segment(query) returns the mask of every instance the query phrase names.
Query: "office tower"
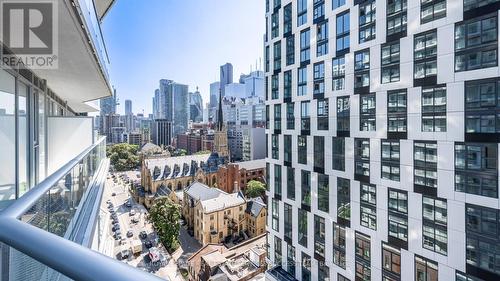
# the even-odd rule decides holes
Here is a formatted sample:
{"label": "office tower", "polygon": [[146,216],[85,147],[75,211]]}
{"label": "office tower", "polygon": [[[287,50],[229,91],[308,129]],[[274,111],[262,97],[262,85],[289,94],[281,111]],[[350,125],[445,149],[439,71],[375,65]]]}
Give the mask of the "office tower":
{"label": "office tower", "polygon": [[498,55],[499,1],[377,1],[371,0],[339,1],[269,0],[266,15],[268,27],[265,39],[265,67],[267,118],[267,173],[269,186],[268,257],[275,266],[267,274],[270,280],[283,280],[284,276],[304,280],[461,280],[500,280],[500,252],[499,243],[500,209],[498,193],[499,79]]}
{"label": "office tower", "polygon": [[164,119],[157,119],[153,121],[152,139],[153,143],[159,146],[165,147],[171,145],[172,141],[173,133],[173,129],[172,122]]}
{"label": "office tower", "polygon": [[197,88],[196,92],[193,93],[189,93],[190,113],[190,117],[189,119],[194,122],[202,122],[203,120],[203,100],[201,95]]}
{"label": "office tower", "polygon": [[264,72],[262,71],[254,71],[247,75],[241,75],[239,81],[240,83],[245,85],[245,90],[246,94],[244,95],[247,97],[259,97],[263,99],[264,99]]}
{"label": "office tower", "polygon": [[[25,2],[15,7],[16,11],[28,11],[44,23],[29,31],[32,39],[47,38],[50,33],[57,48],[30,48],[31,43],[21,49],[9,39],[1,42],[0,95],[0,154],[2,161],[0,176],[0,280],[128,280],[159,280],[154,276],[97,252],[108,246],[103,231],[103,214],[100,207],[102,192],[110,166],[106,154],[106,138],[95,136],[93,128],[93,118],[87,114],[100,110],[91,101],[105,98],[100,104],[101,116],[113,116],[116,112],[116,92],[109,87],[108,62],[104,41],[105,33],[95,37],[95,31],[100,31],[100,24],[113,3],[102,1],[47,1],[43,3]],[[10,31],[21,32],[23,27],[32,27],[33,20],[25,26],[11,18],[9,31],[4,28],[1,40],[7,39]],[[57,68],[40,65],[48,57],[57,60]],[[5,12],[12,7],[2,2],[3,17],[14,13]],[[26,48],[30,58],[39,63],[17,64],[26,60]],[[51,28],[58,25],[62,28],[57,33]],[[40,39],[38,46],[45,44]]]}
{"label": "office tower", "polygon": [[209,104],[211,108],[216,108],[218,103],[218,97],[220,89],[220,82],[215,82],[210,84],[210,99]]}
{"label": "office tower", "polygon": [[125,101],[125,115],[131,115],[133,114],[132,109],[132,101],[128,99],[126,100]]}
{"label": "office tower", "polygon": [[173,103],[173,110],[172,108],[173,116],[173,130],[174,136],[180,133],[185,133],[188,129],[188,122],[190,115],[189,95],[188,90],[188,86],[182,84],[174,83],[170,86],[172,87]]}
{"label": "office tower", "polygon": [[113,92],[111,96],[100,99],[100,115],[103,116],[107,114],[116,114],[117,99],[116,94],[116,89],[113,89]]}
{"label": "office tower", "polygon": [[[173,95],[172,91],[173,91],[172,85],[175,81],[165,79],[161,79],[159,82],[160,86],[158,92],[157,107],[158,107],[156,119],[165,119],[171,121],[173,120]],[[156,91],[155,96],[156,98]]]}
{"label": "office tower", "polygon": [[149,119],[151,119],[160,118],[159,107],[159,98],[160,94],[159,89],[156,89],[155,92],[153,99],[152,106],[153,106],[152,117],[154,117]]}
{"label": "office tower", "polygon": [[227,63],[221,66],[220,67],[220,84],[219,86],[222,93],[222,97],[225,97],[225,86],[229,84],[233,83],[233,67],[231,63]]}

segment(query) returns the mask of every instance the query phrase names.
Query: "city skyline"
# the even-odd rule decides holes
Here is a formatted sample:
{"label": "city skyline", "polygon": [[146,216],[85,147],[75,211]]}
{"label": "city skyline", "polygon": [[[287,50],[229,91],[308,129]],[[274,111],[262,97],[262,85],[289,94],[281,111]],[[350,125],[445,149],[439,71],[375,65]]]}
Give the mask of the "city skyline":
{"label": "city skyline", "polygon": [[[117,1],[103,23],[103,34],[108,35],[105,40],[111,62],[110,73],[110,81],[116,89],[119,102],[116,113],[123,114],[125,99],[132,99],[134,106],[134,114],[142,113],[146,116],[153,111],[151,99],[160,79],[170,79],[189,86],[188,92],[194,92],[198,86],[205,104],[209,101],[210,84],[219,80],[219,67],[228,62],[234,66],[234,81],[238,80],[240,74],[249,72],[259,66],[263,67],[263,54],[262,37],[265,31],[264,22],[252,20],[254,15],[264,15],[264,1],[243,1],[223,0],[216,3],[210,1],[178,3],[174,2],[153,1],[148,6],[129,1]],[[137,49],[143,52],[140,62],[136,58]],[[166,48],[157,48],[161,45]],[[126,30],[128,32],[116,32]]]}

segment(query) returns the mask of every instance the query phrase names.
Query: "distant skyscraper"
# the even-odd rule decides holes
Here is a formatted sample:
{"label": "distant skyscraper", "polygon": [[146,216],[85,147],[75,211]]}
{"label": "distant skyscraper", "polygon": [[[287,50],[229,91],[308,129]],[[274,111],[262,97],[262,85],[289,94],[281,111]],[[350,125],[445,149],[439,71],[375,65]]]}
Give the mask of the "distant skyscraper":
{"label": "distant skyscraper", "polygon": [[180,133],[184,133],[188,128],[188,122],[190,114],[188,86],[183,84],[173,83],[172,85],[172,89],[173,103],[170,109],[173,113],[173,126],[174,136]]}
{"label": "distant skyscraper", "polygon": [[259,97],[264,98],[264,72],[262,71],[254,71],[247,75],[241,75],[240,77],[240,81],[238,81],[242,84],[245,84],[245,91],[246,97],[255,97],[255,96]]}
{"label": "distant skyscraper", "polygon": [[159,96],[157,101],[158,113],[155,117],[157,119],[165,119],[169,121],[173,121],[173,94],[172,92],[173,88],[171,85],[175,82],[172,80],[162,79],[160,81]]}
{"label": "distant skyscraper", "polygon": [[100,100],[100,115],[102,116],[110,114],[115,114],[116,112],[116,107],[117,103],[116,96],[116,89],[113,90],[113,94],[111,97],[107,97]]}
{"label": "distant skyscraper", "polygon": [[156,119],[160,118],[159,115],[159,89],[156,89],[155,92],[155,94],[153,98],[153,105],[152,114],[153,118],[150,119]]}
{"label": "distant skyscraper", "polygon": [[218,103],[218,97],[220,89],[220,82],[215,82],[210,84],[210,96],[209,107],[212,108],[216,108]]}
{"label": "distant skyscraper", "polygon": [[229,84],[233,83],[233,67],[231,63],[227,63],[221,66],[220,67],[220,87],[222,95],[223,98],[225,95],[225,87],[228,83]]}
{"label": "distant skyscraper", "polygon": [[164,119],[158,119],[153,122],[152,138],[153,142],[153,143],[159,146],[166,146],[171,145],[172,135],[172,122]]}
{"label": "distant skyscraper", "polygon": [[134,114],[132,112],[132,101],[128,99],[126,100],[125,101],[125,115],[130,115]]}
{"label": "distant skyscraper", "polygon": [[194,122],[201,122],[203,119],[203,100],[201,95],[197,88],[196,92],[192,93],[189,93],[190,111],[190,118],[188,118]]}

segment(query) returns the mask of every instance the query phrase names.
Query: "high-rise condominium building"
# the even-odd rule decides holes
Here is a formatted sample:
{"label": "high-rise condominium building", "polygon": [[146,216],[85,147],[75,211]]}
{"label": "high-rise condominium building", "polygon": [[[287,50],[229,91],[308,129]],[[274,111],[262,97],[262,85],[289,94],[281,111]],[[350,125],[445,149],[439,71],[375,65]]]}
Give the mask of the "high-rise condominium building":
{"label": "high-rise condominium building", "polygon": [[116,89],[113,89],[113,92],[111,96],[103,98],[100,101],[100,116],[104,116],[108,114],[116,114],[117,99],[116,94]]}
{"label": "high-rise condominium building", "polygon": [[499,1],[457,0],[348,0],[267,0],[265,50],[265,69],[267,117],[267,165],[269,206],[268,229],[269,260],[276,266],[266,274],[272,280],[287,278],[305,280],[372,280],[458,281],[500,280],[500,211],[499,190],[500,80],[498,63]]}
{"label": "high-rise condominium building", "polygon": [[131,115],[133,114],[132,109],[132,100],[127,99],[126,101],[125,99],[125,115]]}
{"label": "high-rise condominium building", "polygon": [[220,67],[220,82],[219,86],[223,98],[225,95],[225,86],[229,84],[233,83],[233,67],[231,63],[227,63],[221,66]]}

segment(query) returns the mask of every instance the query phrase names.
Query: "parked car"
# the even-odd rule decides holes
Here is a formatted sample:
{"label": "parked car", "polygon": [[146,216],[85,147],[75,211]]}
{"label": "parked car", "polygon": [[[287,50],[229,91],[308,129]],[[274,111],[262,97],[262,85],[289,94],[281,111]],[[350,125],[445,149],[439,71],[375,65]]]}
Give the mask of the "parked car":
{"label": "parked car", "polygon": [[135,211],[133,210],[132,210],[129,212],[129,216],[134,216],[135,215]]}
{"label": "parked car", "polygon": [[139,219],[135,217],[134,216],[131,220],[132,224],[133,222],[134,224],[139,222]]}
{"label": "parked car", "polygon": [[129,238],[133,236],[133,231],[131,230],[130,229],[127,233],[127,237],[129,237]]}
{"label": "parked car", "polygon": [[121,258],[122,259],[128,259],[128,258],[130,255],[130,251],[127,249],[125,249],[120,252]]}
{"label": "parked car", "polygon": [[149,257],[151,262],[156,262],[160,261],[160,255],[161,255],[159,251],[156,247],[153,247],[149,249],[149,253],[148,255]]}
{"label": "parked car", "polygon": [[114,192],[110,195],[115,196],[116,196],[116,193]]}
{"label": "parked car", "polygon": [[142,239],[146,239],[147,238],[147,234],[146,231],[141,231],[139,235],[140,238]]}
{"label": "parked car", "polygon": [[145,241],[144,243],[146,248],[149,249],[153,247],[153,246],[152,242],[148,240],[149,241]]}
{"label": "parked car", "polygon": [[129,201],[128,201],[125,203],[126,207],[131,208],[132,207],[132,203]]}

